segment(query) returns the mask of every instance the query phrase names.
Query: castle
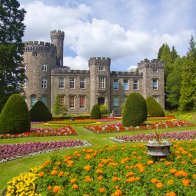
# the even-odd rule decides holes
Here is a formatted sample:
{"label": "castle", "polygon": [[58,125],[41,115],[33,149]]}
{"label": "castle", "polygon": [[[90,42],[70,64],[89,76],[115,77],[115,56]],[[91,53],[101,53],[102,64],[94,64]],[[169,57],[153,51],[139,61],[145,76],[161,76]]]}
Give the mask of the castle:
{"label": "castle", "polygon": [[51,43],[40,42],[36,41],[30,41],[25,43],[24,55],[23,55],[27,79],[24,84],[24,88],[26,100],[29,110],[39,99],[46,104],[48,108],[52,110],[57,96],[59,96],[60,102],[66,105],[70,114],[89,114],[94,104],[107,104],[109,113],[113,111],[118,114],[121,113],[122,105],[130,93],[135,92],[141,93],[145,98],[152,95],[160,104],[164,109],[164,67],[163,63],[155,59],[151,61],[146,59],[140,62],[136,71],[110,71],[111,60],[110,58],[98,57],[93,57],[88,60],[89,70],[72,70],[68,67],[63,65],[63,53],[64,31],[50,31]]}

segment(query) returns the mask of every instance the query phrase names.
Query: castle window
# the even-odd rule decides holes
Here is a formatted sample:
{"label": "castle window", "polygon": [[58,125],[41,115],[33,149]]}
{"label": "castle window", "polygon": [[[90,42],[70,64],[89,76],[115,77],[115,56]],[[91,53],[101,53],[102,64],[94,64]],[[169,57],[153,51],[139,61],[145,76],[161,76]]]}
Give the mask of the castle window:
{"label": "castle window", "polygon": [[59,78],[59,87],[60,89],[64,89],[65,83],[64,82],[64,78],[60,77],[62,78]]}
{"label": "castle window", "polygon": [[47,71],[47,64],[43,64],[42,67],[42,71]]}
{"label": "castle window", "polygon": [[129,88],[128,79],[124,79],[123,84],[124,91],[125,90],[129,90]]}
{"label": "castle window", "polygon": [[74,89],[75,87],[75,79],[74,78],[70,78],[69,81],[69,83],[70,89]]}
{"label": "castle window", "polygon": [[47,105],[47,99],[46,95],[42,95],[40,100],[46,105]]}
{"label": "castle window", "polygon": [[99,87],[100,89],[104,89],[106,85],[106,78],[104,77],[99,77]]}
{"label": "castle window", "polygon": [[85,97],[86,96],[82,95],[80,97],[80,108],[85,108]]}
{"label": "castle window", "polygon": [[104,67],[103,66],[99,66],[98,69],[99,71],[103,71],[104,69]]}
{"label": "castle window", "polygon": [[37,103],[36,96],[35,95],[31,95],[30,99],[31,101],[31,106],[30,104],[31,108],[35,105],[36,101]]}
{"label": "castle window", "polygon": [[139,80],[133,80],[133,89],[135,90],[139,90]]}
{"label": "castle window", "polygon": [[158,73],[158,69],[156,68],[152,68],[152,72],[153,74],[157,74]]}
{"label": "castle window", "polygon": [[85,82],[86,84],[86,80],[84,78],[82,79],[81,77],[80,82],[80,89],[85,89],[86,87]]}
{"label": "castle window", "polygon": [[157,90],[158,88],[158,79],[152,79],[152,86],[153,90]]}
{"label": "castle window", "polygon": [[115,96],[113,100],[113,108],[114,110],[118,110],[119,106],[119,97]]}
{"label": "castle window", "polygon": [[118,79],[114,79],[113,82],[113,88],[114,90],[118,90],[119,88],[119,84]]}
{"label": "castle window", "polygon": [[75,107],[75,96],[69,96],[69,107],[70,109],[74,109]]}
{"label": "castle window", "polygon": [[47,78],[42,78],[41,85],[42,88],[47,88]]}

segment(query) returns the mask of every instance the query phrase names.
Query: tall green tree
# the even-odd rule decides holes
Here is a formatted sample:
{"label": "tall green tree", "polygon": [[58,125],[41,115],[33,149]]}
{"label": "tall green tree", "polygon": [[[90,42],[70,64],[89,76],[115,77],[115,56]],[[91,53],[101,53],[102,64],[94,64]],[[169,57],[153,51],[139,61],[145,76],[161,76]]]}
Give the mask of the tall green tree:
{"label": "tall green tree", "polygon": [[53,106],[53,111],[56,116],[66,116],[68,111],[68,110],[65,104],[61,102],[61,97],[64,95],[58,95],[55,100],[55,102]]}
{"label": "tall green tree", "polygon": [[24,46],[22,42],[22,38],[24,34],[25,26],[23,22],[25,14],[26,13],[24,9],[20,8],[20,3],[16,0],[0,0],[0,96],[0,112],[10,95],[14,93],[21,92],[23,83],[25,78],[24,67],[22,63],[22,55]]}
{"label": "tall green tree", "polygon": [[189,43],[189,52],[188,50],[186,61],[184,65],[182,76],[182,84],[180,94],[181,92],[180,101],[180,110],[183,111],[189,111],[196,107],[196,44],[192,35],[190,42]]}

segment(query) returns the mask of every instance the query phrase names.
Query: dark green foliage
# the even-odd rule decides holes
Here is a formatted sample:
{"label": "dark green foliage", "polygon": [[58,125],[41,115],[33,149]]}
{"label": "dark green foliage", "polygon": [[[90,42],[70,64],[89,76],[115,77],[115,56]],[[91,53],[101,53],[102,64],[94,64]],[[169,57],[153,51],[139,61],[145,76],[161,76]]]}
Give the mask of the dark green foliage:
{"label": "dark green foliage", "polygon": [[12,94],[6,103],[1,113],[0,118],[0,133],[15,134],[22,133],[30,130],[31,125],[30,122],[30,118],[28,110],[26,103],[24,99],[21,95],[17,94]]}
{"label": "dark green foliage", "polygon": [[67,111],[68,111],[66,106],[63,102],[62,104],[60,100],[62,98],[60,97],[65,95],[59,95],[58,95],[55,100],[55,103],[53,107],[54,114],[57,116],[63,116],[63,117],[67,115]]}
{"label": "dark green foliage", "polygon": [[31,121],[34,122],[48,121],[52,120],[52,115],[48,108],[47,107],[42,101],[38,101],[32,108],[30,111],[30,113]]}
{"label": "dark green foliage", "polygon": [[137,126],[141,125],[147,118],[147,107],[146,102],[144,98],[141,94],[137,93],[131,93],[128,97],[126,101],[123,113],[122,122],[123,126],[127,127],[132,126],[136,127]]}
{"label": "dark green foliage", "polygon": [[148,115],[150,115],[152,117],[160,117],[165,116],[164,110],[162,108],[158,102],[157,104],[157,102],[153,97],[149,96],[149,98],[148,96],[146,100],[147,108]]}
{"label": "dark green foliage", "polygon": [[8,99],[13,93],[17,93],[22,91],[22,85],[24,81],[25,77],[22,61],[23,46],[22,39],[24,32],[25,26],[23,23],[25,12],[25,10],[20,8],[20,5],[17,0],[1,0],[0,3],[0,96],[0,112]]}
{"label": "dark green foliage", "polygon": [[193,37],[191,37],[189,50],[187,56],[184,66],[184,67],[182,75],[181,92],[180,90],[181,95],[180,100],[180,110],[183,111],[188,111],[193,110],[196,106],[196,44]]}
{"label": "dark green foliage", "polygon": [[101,112],[100,108],[98,104],[95,104],[92,109],[91,111],[91,115],[90,118],[93,119],[99,119],[103,116],[101,116]]}

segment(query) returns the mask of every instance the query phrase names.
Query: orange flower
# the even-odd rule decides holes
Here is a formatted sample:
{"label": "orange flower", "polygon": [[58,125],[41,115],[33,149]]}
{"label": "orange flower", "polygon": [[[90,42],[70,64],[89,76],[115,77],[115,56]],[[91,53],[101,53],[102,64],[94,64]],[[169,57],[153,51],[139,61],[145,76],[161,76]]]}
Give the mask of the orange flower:
{"label": "orange flower", "polygon": [[186,179],[184,179],[183,178],[182,183],[185,187],[189,186],[190,180]]}
{"label": "orange flower", "polygon": [[84,181],[87,182],[92,182],[94,180],[89,176],[85,176],[85,177]]}
{"label": "orange flower", "polygon": [[52,170],[51,172],[51,176],[52,174],[53,176],[57,174],[57,170]]}
{"label": "orange flower", "polygon": [[163,169],[159,168],[158,167],[157,172],[161,172],[162,170]]}
{"label": "orange flower", "polygon": [[72,178],[70,181],[72,183],[74,183],[78,180],[76,178]]}
{"label": "orange flower", "polygon": [[52,186],[48,186],[47,188],[48,190],[52,190]]}
{"label": "orange flower", "polygon": [[40,177],[44,176],[44,172],[40,172],[39,175]]}
{"label": "orange flower", "polygon": [[88,160],[92,159],[92,158],[91,154],[86,154],[85,159]]}
{"label": "orange flower", "polygon": [[159,182],[157,183],[156,184],[157,189],[158,188],[162,188],[163,186],[163,184]]}
{"label": "orange flower", "polygon": [[102,168],[103,166],[103,164],[99,163],[101,164],[97,164],[99,165],[97,166]]}
{"label": "orange flower", "polygon": [[103,176],[101,175],[97,177],[97,180],[100,181],[103,179]]}
{"label": "orange flower", "polygon": [[196,159],[194,159],[193,162],[193,164],[196,164]]}
{"label": "orange flower", "polygon": [[122,191],[120,190],[116,190],[115,193],[112,194],[112,196],[121,196],[122,195]]}
{"label": "orange flower", "polygon": [[171,170],[170,168],[170,173],[173,174],[177,172],[177,170],[173,168]]}
{"label": "orange flower", "polygon": [[166,163],[166,166],[172,165],[172,162],[166,161],[165,165]]}
{"label": "orange flower", "polygon": [[53,191],[54,193],[58,193],[60,190],[60,186],[54,186]]}
{"label": "orange flower", "polygon": [[134,175],[134,173],[132,172],[128,172],[126,175],[126,177],[129,177]]}
{"label": "orange flower", "polygon": [[68,160],[67,163],[68,168],[69,167],[73,165],[74,163],[74,161],[72,160]]}
{"label": "orange flower", "polygon": [[159,180],[155,178],[153,178],[152,177],[151,182],[155,184],[155,183],[159,182]]}
{"label": "orange flower", "polygon": [[55,165],[61,165],[61,162],[55,162]]}
{"label": "orange flower", "polygon": [[193,179],[196,179],[196,174],[193,174]]}
{"label": "orange flower", "polygon": [[77,184],[73,184],[72,187],[72,189],[75,189],[73,190],[78,189],[78,185]]}
{"label": "orange flower", "polygon": [[112,180],[112,182],[115,182],[120,180],[120,178],[118,177],[113,177]]}
{"label": "orange flower", "polygon": [[127,182],[134,182],[136,179],[134,177],[130,177],[130,178],[125,181]]}
{"label": "orange flower", "polygon": [[191,158],[192,158],[192,154],[188,154],[188,157]]}
{"label": "orange flower", "polygon": [[102,170],[98,169],[96,171],[97,174],[102,174],[104,172]]}
{"label": "orange flower", "polygon": [[89,171],[90,171],[91,167],[90,165],[86,165],[85,167],[84,165],[84,170]]}
{"label": "orange flower", "polygon": [[135,177],[135,180],[138,181],[140,180],[140,177]]}
{"label": "orange flower", "polygon": [[60,171],[58,175],[59,177],[64,175],[64,172],[62,171],[61,172]]}
{"label": "orange flower", "polygon": [[147,165],[153,164],[154,162],[155,161],[149,160],[148,159]]}
{"label": "orange flower", "polygon": [[118,189],[120,188],[120,186],[116,186],[113,188]]}
{"label": "orange flower", "polygon": [[179,177],[183,177],[181,176],[185,177],[189,175],[188,174],[182,170],[181,170],[177,172],[176,171],[175,176]]}
{"label": "orange flower", "polygon": [[99,189],[100,194],[101,193],[105,192],[105,188],[103,187]]}
{"label": "orange flower", "polygon": [[174,183],[173,180],[168,180],[167,184],[172,185]]}
{"label": "orange flower", "polygon": [[165,196],[176,196],[176,193],[174,192],[169,192],[171,193],[166,193]]}

